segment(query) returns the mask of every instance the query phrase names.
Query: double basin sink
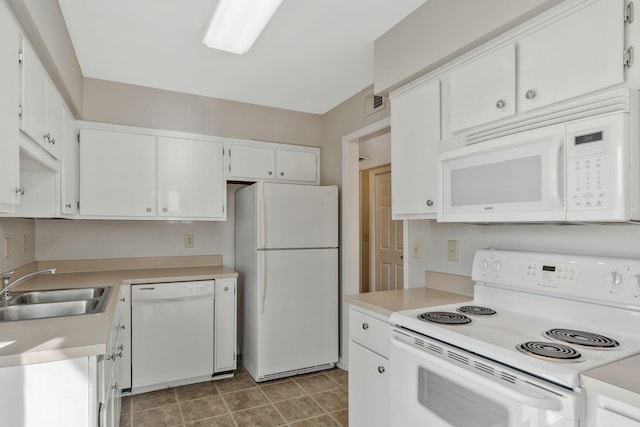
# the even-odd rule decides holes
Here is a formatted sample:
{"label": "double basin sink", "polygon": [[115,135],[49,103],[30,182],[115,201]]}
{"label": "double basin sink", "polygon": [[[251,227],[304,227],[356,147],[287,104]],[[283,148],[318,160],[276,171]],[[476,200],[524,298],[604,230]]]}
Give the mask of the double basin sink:
{"label": "double basin sink", "polygon": [[20,292],[21,293],[11,293],[12,297],[7,305],[0,305],[0,322],[60,317],[100,313],[105,310],[111,287],[97,287],[70,289],[62,289]]}

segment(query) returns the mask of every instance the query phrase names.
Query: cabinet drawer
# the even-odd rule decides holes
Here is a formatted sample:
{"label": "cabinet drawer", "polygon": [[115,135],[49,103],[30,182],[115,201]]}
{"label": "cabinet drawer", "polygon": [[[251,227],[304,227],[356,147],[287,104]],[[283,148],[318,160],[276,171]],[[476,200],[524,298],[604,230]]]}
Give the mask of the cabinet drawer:
{"label": "cabinet drawer", "polygon": [[350,334],[350,338],[354,341],[386,358],[389,358],[389,347],[391,328],[389,324],[374,318],[351,308],[349,322]]}

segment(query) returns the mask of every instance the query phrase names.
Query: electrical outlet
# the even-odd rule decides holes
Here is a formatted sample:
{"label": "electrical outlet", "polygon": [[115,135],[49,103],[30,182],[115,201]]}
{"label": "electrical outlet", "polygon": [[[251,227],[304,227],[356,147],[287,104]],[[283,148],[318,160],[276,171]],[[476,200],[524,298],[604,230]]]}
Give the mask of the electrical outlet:
{"label": "electrical outlet", "polygon": [[459,260],[458,255],[458,241],[456,240],[448,240],[447,243],[447,255],[448,261],[453,261],[457,262]]}
{"label": "electrical outlet", "polygon": [[411,248],[411,252],[412,258],[414,258],[418,259],[422,257],[422,245],[420,240],[413,240]]}
{"label": "electrical outlet", "polygon": [[194,234],[185,234],[184,238],[184,242],[185,248],[194,248]]}
{"label": "electrical outlet", "polygon": [[10,256],[10,239],[9,237],[5,237],[4,240],[4,258],[9,258]]}

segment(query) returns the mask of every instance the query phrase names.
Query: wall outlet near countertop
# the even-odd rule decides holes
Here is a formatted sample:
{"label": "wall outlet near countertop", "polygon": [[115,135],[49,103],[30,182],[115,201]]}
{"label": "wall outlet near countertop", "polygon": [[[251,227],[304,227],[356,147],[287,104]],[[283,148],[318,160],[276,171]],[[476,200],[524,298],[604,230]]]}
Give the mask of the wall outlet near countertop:
{"label": "wall outlet near countertop", "polygon": [[412,258],[420,259],[422,256],[422,244],[420,240],[413,240],[411,246],[411,254]]}
{"label": "wall outlet near countertop", "polygon": [[184,237],[184,244],[185,248],[194,248],[194,234],[185,234]]}
{"label": "wall outlet near countertop", "polygon": [[5,237],[4,240],[4,246],[3,257],[5,258],[9,258],[10,256],[10,239],[9,237]]}
{"label": "wall outlet near countertop", "polygon": [[448,240],[447,243],[447,257],[448,261],[455,261],[455,262],[459,261],[458,254],[458,241],[456,240]]}

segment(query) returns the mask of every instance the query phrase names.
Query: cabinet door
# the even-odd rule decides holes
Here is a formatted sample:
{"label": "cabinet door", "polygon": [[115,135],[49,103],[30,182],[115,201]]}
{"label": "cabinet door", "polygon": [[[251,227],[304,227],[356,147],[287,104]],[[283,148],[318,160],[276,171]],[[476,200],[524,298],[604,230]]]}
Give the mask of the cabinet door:
{"label": "cabinet door", "polygon": [[317,179],[317,153],[311,152],[288,150],[276,150],[276,175],[278,179],[283,180],[291,181],[315,183]]}
{"label": "cabinet door", "polygon": [[214,347],[214,373],[229,371],[236,369],[236,307],[237,302],[236,291],[236,279],[217,279],[215,282],[215,299],[214,308],[215,314],[214,327],[215,340]]}
{"label": "cabinet door", "polygon": [[37,143],[45,147],[46,112],[47,108],[46,101],[46,89],[47,81],[45,72],[36,55],[29,43],[25,41],[23,49],[23,76],[22,99],[22,118],[21,127],[24,133]]}
{"label": "cabinet door", "polygon": [[156,149],[156,137],[152,135],[90,129],[82,129],[80,143],[80,214],[84,216],[149,217],[155,216]]}
{"label": "cabinet door", "polygon": [[355,426],[382,427],[388,426],[389,397],[388,360],[352,341],[349,342],[349,425]]}
{"label": "cabinet door", "polygon": [[623,52],[624,46],[623,0],[600,0],[562,19],[556,21],[523,39],[519,44],[519,87],[518,102],[520,111],[527,111],[624,82]]}
{"label": "cabinet door", "polygon": [[65,215],[73,215],[77,214],[78,197],[78,167],[78,155],[79,145],[77,141],[77,137],[74,118],[64,105],[62,108],[63,115],[62,122],[62,140],[64,156],[62,161],[61,170],[61,213]]}
{"label": "cabinet door", "polygon": [[223,171],[223,146],[219,143],[208,141],[196,140],[168,137],[158,137],[158,216],[169,217],[208,219],[224,219],[225,215],[226,184]]}
{"label": "cabinet door", "polygon": [[514,44],[510,44],[460,67],[451,72],[449,82],[450,131],[455,132],[489,122],[514,115],[516,111],[515,93],[516,83],[516,53]]}
{"label": "cabinet door", "polygon": [[229,172],[231,178],[246,178],[264,180],[270,180],[275,178],[275,150],[270,148],[235,145],[230,148],[230,161]]}
{"label": "cabinet door", "polygon": [[435,218],[438,191],[437,164],[438,145],[440,138],[440,81],[434,80],[393,97],[391,101],[391,149],[392,171],[392,213],[394,219],[425,218]]}
{"label": "cabinet door", "polygon": [[62,159],[64,143],[63,136],[63,101],[61,96],[55,87],[51,82],[47,81],[46,90],[46,122],[45,137],[43,140],[46,150],[54,157],[58,159]]}
{"label": "cabinet door", "polygon": [[[12,207],[19,202],[19,196],[16,191],[20,185],[19,170],[19,150],[18,146],[19,130],[18,108],[19,102],[19,75],[18,52],[20,41],[19,32],[4,4],[0,4],[0,69],[2,77],[0,83],[0,211],[13,211]],[[6,209],[1,205],[7,205]]]}

